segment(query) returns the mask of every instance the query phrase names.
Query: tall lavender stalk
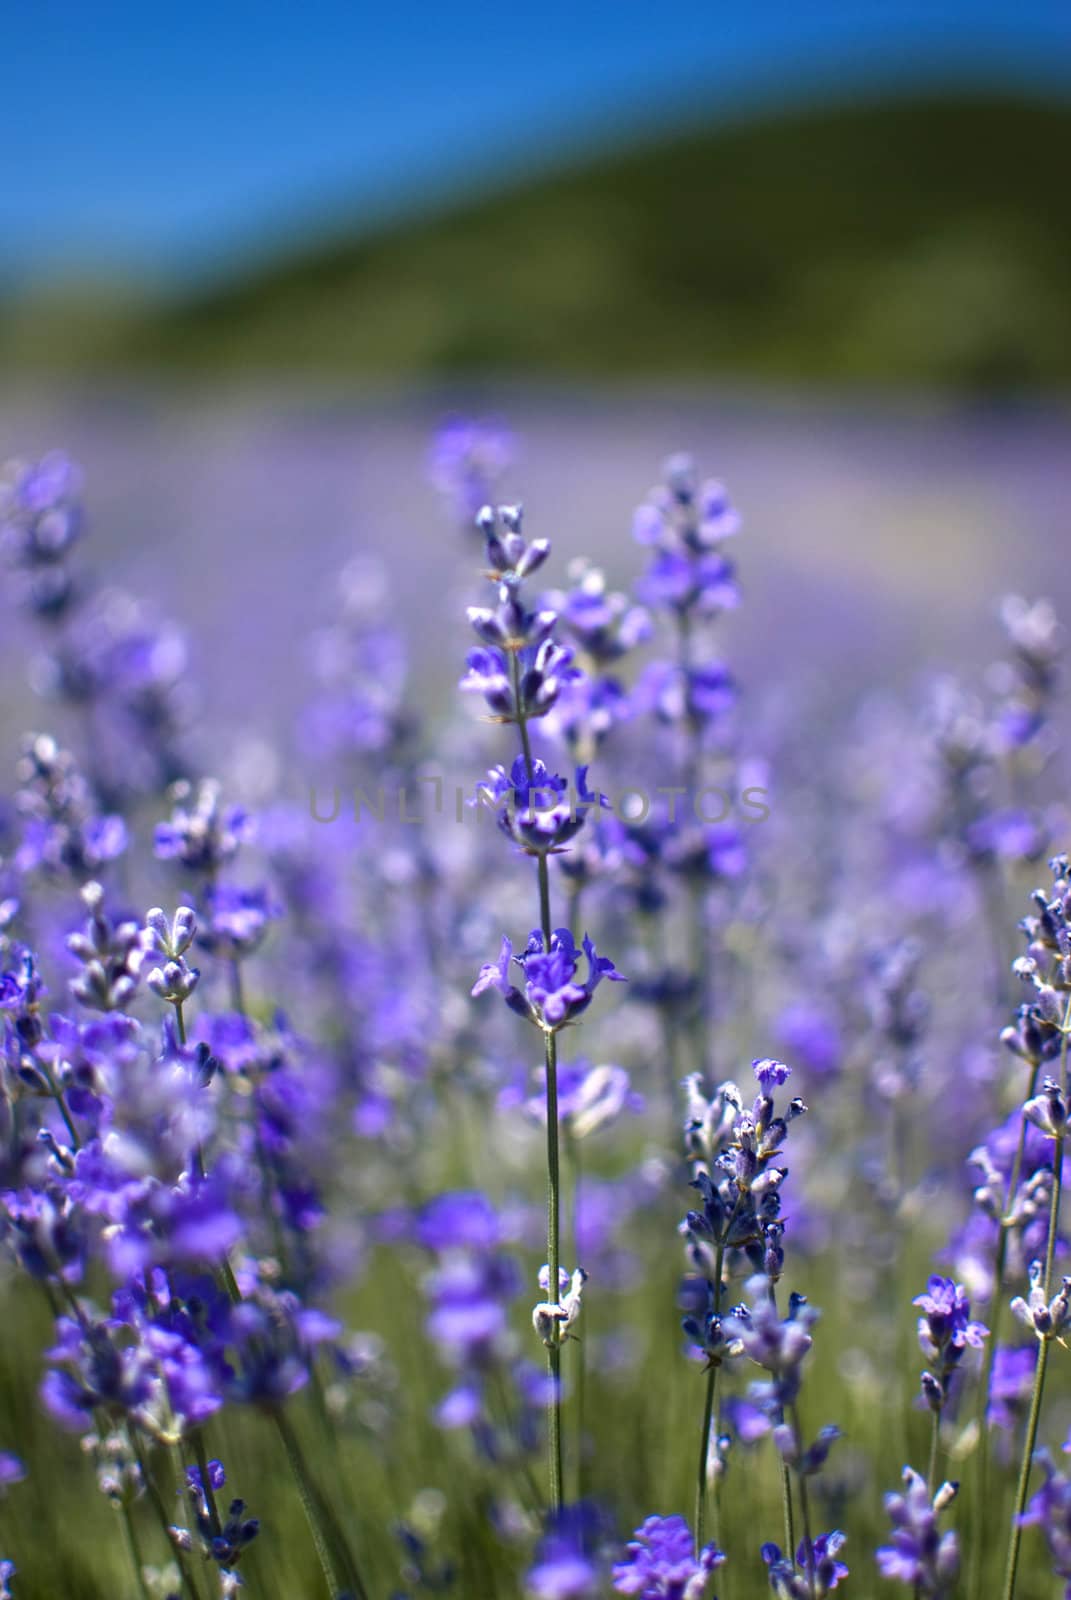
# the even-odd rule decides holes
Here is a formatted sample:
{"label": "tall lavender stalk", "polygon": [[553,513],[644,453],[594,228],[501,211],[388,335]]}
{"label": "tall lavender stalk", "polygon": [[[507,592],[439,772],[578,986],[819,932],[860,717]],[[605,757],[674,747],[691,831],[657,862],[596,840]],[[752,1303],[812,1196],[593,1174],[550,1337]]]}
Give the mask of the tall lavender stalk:
{"label": "tall lavender stalk", "polygon": [[1039,1346],[1008,1545],[1003,1600],[1013,1600],[1017,1582],[1022,1526],[1041,1417],[1051,1342],[1062,1335],[1071,1319],[1071,1279],[1064,1278],[1062,1288],[1054,1294],[1054,1264],[1059,1228],[1065,1138],[1068,1130],[1068,1038],[1071,1031],[1071,880],[1067,855],[1059,855],[1050,862],[1054,880],[1051,896],[1039,890],[1034,895],[1036,914],[1022,923],[1028,940],[1027,954],[1014,964],[1019,976],[1034,987],[1039,1014],[1050,1027],[1057,1025],[1060,1033],[1059,1082],[1047,1076],[1040,1094],[1030,1097],[1023,1106],[1023,1116],[1053,1142],[1048,1229],[1044,1265],[1035,1261],[1031,1268],[1029,1297],[1013,1300],[1011,1310],[1036,1336]]}
{"label": "tall lavender stalk", "polygon": [[[1049,1079],[1042,1095],[1027,1103],[1027,1115],[1053,1139],[1052,1183],[1046,1254],[1043,1270],[1037,1262],[1032,1269],[1029,1299],[1017,1298],[1011,1308],[1018,1318],[1035,1333],[1040,1345],[1035,1371],[1014,1506],[1005,1575],[1004,1600],[1013,1600],[1016,1588],[1022,1527],[1043,1402],[1050,1348],[1054,1339],[1062,1338],[1071,1322],[1071,1279],[1065,1277],[1059,1291],[1053,1296],[1053,1266],[1059,1223],[1062,1182],[1064,1143],[1068,1125],[1068,1104],[1065,1091]],[[1064,1046],[1061,1057],[1061,1075],[1066,1082],[1067,1039],[1071,1026],[1071,1004],[1069,1000],[1062,1025]]]}
{"label": "tall lavender stalk", "polygon": [[[707,1367],[696,1482],[695,1509],[697,1549],[702,1547],[708,1496],[709,1460],[718,1373],[725,1360],[745,1350],[735,1317],[723,1317],[723,1284],[727,1250],[744,1250],[753,1265],[766,1273],[768,1313],[776,1320],[776,1308],[768,1288],[781,1270],[779,1192],[788,1170],[774,1164],[792,1121],[806,1110],[801,1100],[793,1100],[783,1115],[775,1116],[773,1092],[789,1078],[789,1067],[766,1058],[752,1065],[761,1090],[751,1107],[745,1110],[740,1090],[732,1083],[724,1083],[710,1100],[703,1095],[698,1074],[687,1080],[688,1108],[685,1132],[687,1152],[696,1165],[695,1187],[702,1198],[702,1210],[689,1211],[682,1225],[698,1295],[696,1308],[683,1321],[684,1331],[706,1358]],[[774,1399],[775,1425],[783,1424],[784,1396]]]}
{"label": "tall lavender stalk", "polygon": [[664,480],[636,510],[632,530],[637,541],[651,549],[651,558],[636,587],[640,599],[653,613],[665,615],[673,630],[673,658],[652,662],[641,681],[638,700],[649,704],[657,719],[675,726],[681,739],[680,786],[667,792],[684,797],[680,815],[671,807],[662,852],[665,863],[686,883],[690,910],[691,980],[691,1039],[694,1068],[708,1070],[715,1008],[715,955],[711,921],[711,891],[744,871],[745,853],[739,831],[726,821],[724,802],[715,814],[709,808],[720,791],[703,789],[706,761],[736,700],[735,684],[726,666],[713,655],[712,624],[739,601],[734,565],[724,553],[723,544],[738,533],[741,519],[720,481],[699,479],[693,460],[683,453],[664,462]]}
{"label": "tall lavender stalk", "polygon": [[[591,940],[582,941],[589,967],[585,985],[575,982],[579,953],[570,928],[552,928],[548,856],[565,848],[579,831],[590,808],[605,802],[586,788],[587,768],[576,769],[575,791],[533,757],[528,723],[546,713],[556,701],[563,677],[571,671],[571,652],[555,642],[556,612],[527,607],[522,582],[543,564],[550,552],[549,542],[524,540],[519,507],[484,508],[477,520],[486,540],[488,575],[498,588],[496,608],[469,608],[469,619],[485,647],[470,653],[464,686],[482,692],[496,720],[517,725],[522,752],[508,772],[496,768],[480,795],[500,807],[499,826],[537,866],[539,925],[518,959],[506,939],[498,962],[484,966],[473,992],[498,987],[511,1007],[539,1027],[543,1036],[546,1109],[547,1230],[546,1299],[535,1307],[534,1324],[546,1348],[549,1383],[548,1418],[548,1467],[550,1507],[557,1514],[564,1503],[561,1398],[561,1345],[579,1311],[579,1288],[584,1275],[563,1273],[560,1259],[561,1195],[557,1031],[586,1007],[601,977],[618,978],[611,962],[598,958]],[[515,958],[524,972],[525,993],[509,982],[510,966]]]}

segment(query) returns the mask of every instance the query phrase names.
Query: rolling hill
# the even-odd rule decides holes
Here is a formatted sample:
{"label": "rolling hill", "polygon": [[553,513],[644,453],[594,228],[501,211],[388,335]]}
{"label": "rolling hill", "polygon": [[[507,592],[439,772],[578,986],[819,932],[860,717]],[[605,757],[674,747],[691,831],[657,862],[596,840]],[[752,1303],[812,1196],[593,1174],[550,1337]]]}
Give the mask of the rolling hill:
{"label": "rolling hill", "polygon": [[1060,386],[1071,380],[1071,211],[1067,175],[1071,141],[1071,105],[988,95],[961,95],[830,107],[667,136],[475,197],[367,235],[316,239],[227,282],[171,302],[69,316],[0,305],[0,353],[10,365],[239,375],[294,373],[413,379],[499,374],[570,378],[745,376],[758,379],[930,383],[975,391]]}

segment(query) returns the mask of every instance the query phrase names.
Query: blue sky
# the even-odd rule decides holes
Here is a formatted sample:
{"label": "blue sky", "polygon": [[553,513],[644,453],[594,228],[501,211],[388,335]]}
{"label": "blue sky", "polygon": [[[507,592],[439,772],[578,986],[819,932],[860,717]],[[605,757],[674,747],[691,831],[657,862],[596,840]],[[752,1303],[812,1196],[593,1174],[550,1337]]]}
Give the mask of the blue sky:
{"label": "blue sky", "polygon": [[386,211],[412,208],[439,196],[688,115],[732,116],[768,103],[953,77],[1071,92],[1071,5],[982,0],[821,4],[809,0],[716,0],[685,4],[623,0],[611,5],[430,3],[371,6],[310,0],[304,5],[190,0],[186,4],[25,0],[7,12],[4,29],[3,276],[29,282],[91,267],[167,277],[217,270],[246,254],[285,243],[299,229],[371,223]]}

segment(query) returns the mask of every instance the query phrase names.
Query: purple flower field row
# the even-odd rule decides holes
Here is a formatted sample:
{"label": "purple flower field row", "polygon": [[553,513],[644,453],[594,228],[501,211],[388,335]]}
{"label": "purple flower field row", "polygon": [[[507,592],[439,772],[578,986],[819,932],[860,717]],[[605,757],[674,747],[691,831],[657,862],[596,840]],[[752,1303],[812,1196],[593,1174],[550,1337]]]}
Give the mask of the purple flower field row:
{"label": "purple flower field row", "polygon": [[[1048,539],[1058,520],[1057,421],[934,421],[892,489],[881,436],[854,422],[857,503],[814,468],[815,440],[789,410],[770,423],[789,460],[770,481],[752,417],[702,416],[756,486],[763,514],[678,452],[651,489],[627,411],[614,438],[545,407],[527,429],[454,418],[423,439],[411,419],[359,420],[363,532],[348,539],[337,417],[259,472],[233,432],[215,448],[216,488],[188,418],[140,460],[129,438],[164,425],[150,410],[132,422],[109,489],[59,450],[9,465],[0,485],[7,796],[0,804],[0,1241],[7,1349],[0,1366],[0,1595],[404,1599],[421,1595],[819,1600],[830,1592],[1030,1600],[1071,1584],[1071,1398],[1065,1345],[1071,1313],[1064,1189],[1071,989],[1071,838],[1061,751],[1064,633],[1057,616],[1067,579]],[[115,419],[80,420],[96,474]],[[196,532],[182,493],[215,501]],[[334,555],[342,557],[333,616],[323,600]],[[828,544],[813,531],[828,496]]]}

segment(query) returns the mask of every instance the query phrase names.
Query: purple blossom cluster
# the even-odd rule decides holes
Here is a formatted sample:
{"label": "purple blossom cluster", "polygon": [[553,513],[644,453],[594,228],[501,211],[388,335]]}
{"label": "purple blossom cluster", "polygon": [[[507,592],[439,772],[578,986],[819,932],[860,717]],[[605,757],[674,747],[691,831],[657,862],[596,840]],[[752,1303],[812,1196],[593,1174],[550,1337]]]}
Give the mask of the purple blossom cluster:
{"label": "purple blossom cluster", "polygon": [[[0,806],[0,1245],[12,1320],[50,1329],[34,1353],[35,1414],[95,1482],[123,1534],[107,1592],[201,1600],[294,1588],[332,1600],[529,1593],[536,1600],[714,1600],[713,1589],[817,1600],[837,1590],[1015,1600],[1046,1563],[1071,1593],[1071,1489],[1053,1459],[1071,1317],[1071,1256],[1062,1199],[1071,1116],[1071,878],[1057,786],[1061,629],[1046,602],[1005,602],[1006,651],[980,694],[943,678],[914,714],[866,703],[818,783],[807,775],[806,716],[756,705],[727,659],[727,624],[742,595],[732,550],[742,522],[724,486],[675,455],[631,521],[640,555],[632,582],[572,552],[557,580],[551,543],[499,494],[518,447],[503,425],[454,419],[435,437],[428,472],[479,578],[456,712],[421,715],[384,573],[364,556],[345,566],[334,615],[312,641],[309,696],[289,745],[349,793],[416,792],[462,762],[469,826],[365,804],[329,819],[200,745],[183,637],[136,599],[95,583],[81,472],[61,454],[9,468],[0,487],[0,557],[41,725],[8,752],[13,795]],[[30,1437],[0,1450],[0,1493],[17,1501],[38,1470]],[[15,1519],[0,1597],[32,1584],[30,1543]],[[305,1526],[291,1556],[283,1484]]]}

